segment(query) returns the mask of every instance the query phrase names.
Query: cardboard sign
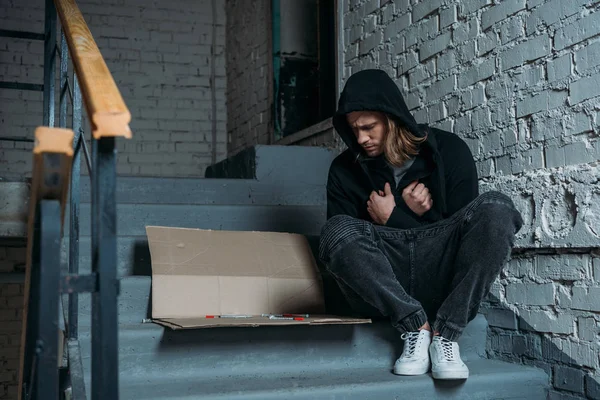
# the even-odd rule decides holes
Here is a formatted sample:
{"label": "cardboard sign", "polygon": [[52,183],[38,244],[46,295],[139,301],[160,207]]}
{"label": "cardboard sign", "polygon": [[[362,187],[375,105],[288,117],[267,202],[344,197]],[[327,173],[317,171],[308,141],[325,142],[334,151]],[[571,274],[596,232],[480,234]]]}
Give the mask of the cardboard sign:
{"label": "cardboard sign", "polygon": [[147,226],[146,230],[150,249],[152,268],[152,321],[174,329],[202,328],[232,326],[347,324],[352,323],[369,323],[370,319],[359,319],[324,315],[325,310],[322,281],[308,242],[303,235],[271,232],[225,231]]}

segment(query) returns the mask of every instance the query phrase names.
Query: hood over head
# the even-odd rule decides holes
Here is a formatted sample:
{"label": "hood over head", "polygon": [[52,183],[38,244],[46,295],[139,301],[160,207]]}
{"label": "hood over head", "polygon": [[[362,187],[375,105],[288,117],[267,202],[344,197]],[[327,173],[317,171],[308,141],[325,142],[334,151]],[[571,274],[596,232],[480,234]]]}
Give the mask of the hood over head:
{"label": "hood over head", "polygon": [[355,111],[375,111],[382,112],[395,119],[395,121],[419,137],[423,137],[425,133],[421,129],[410,112],[398,87],[385,71],[376,69],[370,69],[356,72],[348,79],[340,96],[337,110],[333,118],[333,126],[347,146],[359,155],[361,150],[356,138],[346,119],[346,114]]}

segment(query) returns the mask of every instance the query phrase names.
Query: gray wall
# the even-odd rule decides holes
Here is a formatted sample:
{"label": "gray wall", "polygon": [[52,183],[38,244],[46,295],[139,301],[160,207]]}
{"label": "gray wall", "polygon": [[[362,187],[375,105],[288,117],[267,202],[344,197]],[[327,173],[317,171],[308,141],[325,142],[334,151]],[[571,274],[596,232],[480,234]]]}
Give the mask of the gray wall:
{"label": "gray wall", "polygon": [[[214,0],[217,5],[215,27],[213,25],[212,1],[147,0],[80,0],[78,4],[132,115],[133,140],[119,140],[118,173],[126,175],[174,176],[203,176],[205,167],[211,163],[213,149],[212,138],[212,108],[215,104],[217,112],[216,130],[217,134],[216,153],[217,161],[226,156],[225,61],[225,2]],[[32,138],[35,127],[42,124],[42,93],[0,89],[0,136],[15,136]],[[2,80],[43,83],[43,42],[0,38],[0,75]],[[29,0],[20,1],[10,0],[0,4],[0,25],[5,29],[43,32],[44,2]],[[31,145],[0,140],[0,177],[21,177],[31,175]],[[215,66],[214,84],[216,89],[214,97],[211,88],[211,63]],[[216,47],[212,50],[213,30],[216,34]],[[84,125],[88,138],[90,131],[87,121]]]}
{"label": "gray wall", "polygon": [[467,141],[476,159],[483,191],[496,189],[511,195],[527,222],[519,234],[517,245],[525,253],[514,257],[496,283],[483,309],[490,323],[489,351],[492,356],[542,367],[550,373],[554,387],[552,399],[600,398],[599,334],[600,306],[600,254],[596,252],[600,242],[600,190],[598,166],[594,162],[600,158],[599,123],[597,112],[600,107],[600,14],[596,1],[573,0],[463,0],[369,0],[345,0],[342,15],[344,73],[341,83],[353,72],[372,67],[385,69],[403,90],[410,108],[418,121],[453,131]]}

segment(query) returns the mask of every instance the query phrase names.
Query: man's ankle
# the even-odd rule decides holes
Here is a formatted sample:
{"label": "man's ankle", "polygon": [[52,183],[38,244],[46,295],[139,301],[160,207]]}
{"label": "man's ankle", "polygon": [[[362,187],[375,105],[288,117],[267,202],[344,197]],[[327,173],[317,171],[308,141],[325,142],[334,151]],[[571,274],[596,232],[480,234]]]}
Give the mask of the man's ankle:
{"label": "man's ankle", "polygon": [[430,322],[427,322],[417,330],[420,330],[418,331],[422,330],[426,330],[430,332],[432,331],[432,329],[429,323]]}
{"label": "man's ankle", "polygon": [[430,332],[432,332],[433,336],[440,336],[440,332],[436,331],[434,332],[431,327],[429,323],[430,322],[427,322],[417,330],[426,330]]}

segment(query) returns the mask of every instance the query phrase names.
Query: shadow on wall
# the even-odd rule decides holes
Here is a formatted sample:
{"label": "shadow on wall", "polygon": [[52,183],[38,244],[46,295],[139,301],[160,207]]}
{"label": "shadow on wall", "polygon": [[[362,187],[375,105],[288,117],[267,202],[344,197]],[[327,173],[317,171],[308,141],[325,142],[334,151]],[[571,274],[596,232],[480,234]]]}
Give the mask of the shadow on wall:
{"label": "shadow on wall", "polygon": [[565,400],[576,399],[600,399],[600,377],[594,368],[598,363],[599,356],[597,346],[595,351],[593,344],[574,343],[568,340],[569,334],[557,334],[542,332],[537,328],[529,323],[520,315],[497,297],[490,293],[479,311],[487,317],[489,322],[487,350],[488,357],[504,361],[533,366],[543,369],[549,376],[551,386],[554,390],[549,398]]}

